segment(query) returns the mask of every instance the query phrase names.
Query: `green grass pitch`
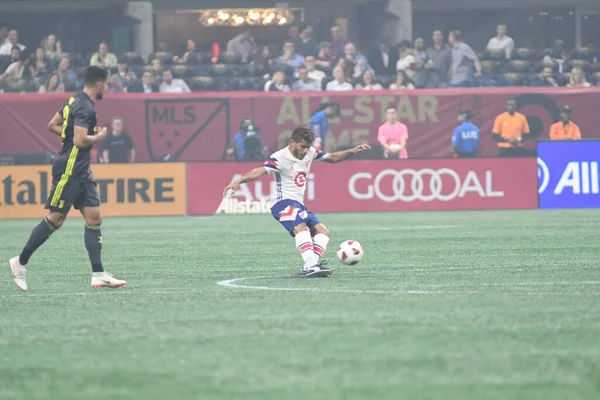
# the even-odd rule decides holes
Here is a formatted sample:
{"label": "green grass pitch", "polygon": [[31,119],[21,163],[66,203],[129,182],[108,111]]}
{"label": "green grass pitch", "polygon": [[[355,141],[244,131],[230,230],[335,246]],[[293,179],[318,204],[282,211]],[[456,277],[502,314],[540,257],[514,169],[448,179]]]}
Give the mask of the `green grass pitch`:
{"label": "green grass pitch", "polygon": [[[333,236],[326,257],[335,271],[330,279],[303,280],[291,277],[301,265],[293,240],[269,215],[162,218],[106,218],[103,227],[103,258],[106,269],[130,282],[126,289],[94,291],[90,286],[90,269],[84,245],[82,219],[71,219],[34,255],[29,265],[29,293],[21,293],[12,282],[5,260],[18,253],[37,221],[0,221],[0,252],[4,265],[0,279],[0,399],[200,399],[313,400],[450,399],[471,400],[494,399],[600,399],[600,210],[529,211],[350,214],[320,214]],[[337,244],[349,238],[361,241],[366,257],[357,266],[342,266],[334,256]]]}

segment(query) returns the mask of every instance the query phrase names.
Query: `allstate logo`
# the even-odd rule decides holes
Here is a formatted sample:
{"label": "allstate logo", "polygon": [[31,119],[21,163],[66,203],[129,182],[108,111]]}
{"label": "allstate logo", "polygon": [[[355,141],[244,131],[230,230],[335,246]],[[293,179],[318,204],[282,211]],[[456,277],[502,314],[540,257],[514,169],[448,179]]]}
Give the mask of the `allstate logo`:
{"label": "allstate logo", "polygon": [[537,159],[538,167],[538,182],[539,186],[538,189],[538,193],[541,194],[544,192],[548,185],[550,180],[550,176],[549,169],[546,163],[542,159],[538,157]]}

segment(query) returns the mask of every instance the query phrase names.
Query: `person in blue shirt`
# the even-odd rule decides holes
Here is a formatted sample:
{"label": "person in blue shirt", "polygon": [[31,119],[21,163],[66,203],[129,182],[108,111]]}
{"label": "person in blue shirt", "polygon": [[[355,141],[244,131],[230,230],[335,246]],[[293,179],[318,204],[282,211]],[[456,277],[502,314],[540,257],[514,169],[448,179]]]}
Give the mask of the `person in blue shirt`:
{"label": "person in blue shirt", "polygon": [[328,121],[330,118],[334,118],[340,115],[340,111],[339,104],[335,103],[324,103],[312,116],[309,123],[309,127],[315,135],[315,141],[312,145],[318,150],[324,150],[326,142],[325,142],[328,129]]}
{"label": "person in blue shirt", "polygon": [[234,136],[227,150],[227,154],[235,156],[236,161],[259,161],[264,160],[267,150],[267,149],[263,142],[258,129],[254,124],[253,118],[247,117],[240,122],[240,132]]}
{"label": "person in blue shirt", "polygon": [[460,125],[455,128],[452,140],[452,148],[457,158],[469,158],[476,157],[480,142],[480,132],[478,127],[471,123],[471,120],[473,116],[471,110],[459,110],[457,119]]}

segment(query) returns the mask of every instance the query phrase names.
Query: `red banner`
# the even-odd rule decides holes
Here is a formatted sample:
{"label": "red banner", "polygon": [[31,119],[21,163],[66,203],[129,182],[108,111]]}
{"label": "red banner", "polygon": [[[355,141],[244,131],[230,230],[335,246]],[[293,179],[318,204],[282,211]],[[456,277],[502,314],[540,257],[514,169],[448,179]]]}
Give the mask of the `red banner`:
{"label": "red banner", "polygon": [[[535,158],[523,159],[461,159],[382,161],[348,161],[336,164],[314,163],[306,184],[306,205],[312,212],[357,212],[380,211],[436,210],[516,209],[537,208],[537,163]],[[239,213],[269,213],[268,205],[270,194],[276,190],[272,177],[266,175],[257,181],[242,185],[237,193],[227,198],[222,197],[223,188],[242,174],[258,165],[249,163],[191,163],[187,165],[188,189],[188,214]]]}
{"label": "red banner", "polygon": [[[436,158],[451,157],[451,136],[456,123],[456,110],[467,107],[475,114],[474,123],[480,127],[482,135],[481,156],[497,156],[497,148],[491,137],[491,131],[495,117],[504,111],[506,99],[516,98],[520,112],[528,117],[532,133],[548,139],[550,124],[559,119],[559,108],[566,104],[572,107],[574,120],[580,127],[584,138],[600,138],[596,106],[600,101],[600,88],[571,89],[563,88],[478,88],[473,89],[456,89],[404,91],[296,93],[292,96],[284,93],[214,93],[166,94],[107,94],[104,100],[96,102],[99,124],[110,126],[111,118],[117,115],[124,117],[126,131],[134,141],[138,161],[143,162],[167,159],[183,161],[217,161],[225,159],[225,150],[228,142],[239,130],[240,121],[247,116],[253,117],[266,144],[272,152],[287,144],[291,130],[297,125],[306,123],[322,102],[335,101],[341,105],[341,117],[330,121],[326,150],[330,151],[338,147],[376,141],[378,127],[383,121],[386,107],[393,106],[397,108],[400,120],[409,126],[408,158]],[[48,132],[46,126],[51,117],[68,98],[68,94],[0,95],[0,131],[1,151],[57,151],[60,146],[60,138]],[[533,150],[534,140],[526,144]]]}

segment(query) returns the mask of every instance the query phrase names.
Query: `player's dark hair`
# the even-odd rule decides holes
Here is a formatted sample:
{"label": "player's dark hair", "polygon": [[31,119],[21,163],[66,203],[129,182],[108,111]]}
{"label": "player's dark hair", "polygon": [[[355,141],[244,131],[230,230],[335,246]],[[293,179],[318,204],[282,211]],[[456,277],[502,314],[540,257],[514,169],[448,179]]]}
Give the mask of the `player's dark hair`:
{"label": "player's dark hair", "polygon": [[312,130],[306,127],[302,126],[297,126],[293,131],[291,137],[292,140],[296,142],[300,142],[304,141],[311,144],[315,141],[315,136]]}
{"label": "player's dark hair", "polygon": [[108,71],[106,68],[99,66],[93,65],[85,68],[84,77],[84,83],[87,87],[87,85],[94,85],[100,82],[106,81],[108,78]]}
{"label": "player's dark hair", "polygon": [[340,107],[338,103],[332,102],[328,102],[330,103],[322,103],[317,110],[315,110],[312,114],[312,115],[316,114],[316,113],[324,110],[329,107],[333,107],[336,111],[339,116]]}

